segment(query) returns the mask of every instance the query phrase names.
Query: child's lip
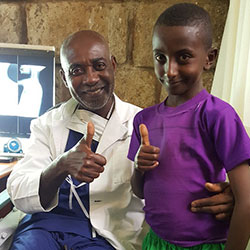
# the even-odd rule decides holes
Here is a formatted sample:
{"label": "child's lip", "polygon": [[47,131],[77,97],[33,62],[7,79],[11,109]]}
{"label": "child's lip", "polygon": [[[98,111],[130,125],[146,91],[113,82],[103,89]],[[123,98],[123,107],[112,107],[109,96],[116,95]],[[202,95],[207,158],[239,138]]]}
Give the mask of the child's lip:
{"label": "child's lip", "polygon": [[174,85],[178,84],[182,82],[181,80],[176,80],[178,81],[168,81],[169,85]]}

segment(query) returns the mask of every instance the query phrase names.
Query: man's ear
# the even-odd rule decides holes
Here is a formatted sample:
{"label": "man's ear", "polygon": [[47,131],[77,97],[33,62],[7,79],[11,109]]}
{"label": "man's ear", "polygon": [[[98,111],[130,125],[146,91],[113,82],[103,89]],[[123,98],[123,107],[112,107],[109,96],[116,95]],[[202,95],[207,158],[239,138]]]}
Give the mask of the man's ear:
{"label": "man's ear", "polygon": [[111,57],[111,61],[114,71],[116,71],[117,63],[115,56],[112,55]]}
{"label": "man's ear", "polygon": [[213,48],[209,49],[209,50],[207,54],[206,62],[204,66],[204,70],[209,70],[216,60],[217,56],[218,50],[217,48]]}
{"label": "man's ear", "polygon": [[60,74],[60,76],[66,88],[68,88],[68,85],[66,79],[65,74],[62,68],[61,68],[59,72]]}

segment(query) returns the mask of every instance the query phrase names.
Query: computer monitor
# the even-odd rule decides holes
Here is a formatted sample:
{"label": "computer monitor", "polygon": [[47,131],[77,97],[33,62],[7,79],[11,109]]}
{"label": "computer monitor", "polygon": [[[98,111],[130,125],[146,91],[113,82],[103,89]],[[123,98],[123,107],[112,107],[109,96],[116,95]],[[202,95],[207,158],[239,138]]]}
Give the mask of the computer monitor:
{"label": "computer monitor", "polygon": [[30,124],[31,120],[41,115],[54,105],[54,95],[55,52],[55,48],[50,46],[39,46],[15,44],[6,44],[0,43],[0,137],[13,137],[28,138],[30,135]]}

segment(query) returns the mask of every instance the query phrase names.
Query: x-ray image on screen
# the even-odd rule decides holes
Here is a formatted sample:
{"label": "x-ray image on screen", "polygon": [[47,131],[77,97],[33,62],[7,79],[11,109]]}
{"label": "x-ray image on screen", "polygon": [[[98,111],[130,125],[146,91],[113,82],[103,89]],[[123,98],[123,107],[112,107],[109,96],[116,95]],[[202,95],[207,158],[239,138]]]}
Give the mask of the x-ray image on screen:
{"label": "x-ray image on screen", "polygon": [[[6,63],[4,62],[0,62],[0,115],[6,115],[15,116],[17,112],[18,100],[18,90],[17,75],[16,70],[17,72],[17,64]],[[10,73],[11,68],[15,70]],[[12,76],[9,75],[11,74]]]}
{"label": "x-ray image on screen", "polygon": [[20,68],[20,74],[25,74],[29,76],[30,77],[18,81],[19,92],[20,96],[18,101],[17,110],[17,115],[25,117],[35,117],[39,116],[42,99],[43,94],[43,90],[39,79],[40,72],[45,68],[45,66],[37,65],[21,65]]}
{"label": "x-ray image on screen", "polygon": [[[40,72],[46,67],[39,65],[20,65],[19,74],[17,71],[17,64],[5,63],[0,62],[0,115],[20,116],[25,117],[35,117],[39,116],[42,101],[43,91],[39,78]],[[21,80],[17,80],[18,75],[20,76]]]}
{"label": "x-ray image on screen", "polygon": [[55,58],[54,47],[29,45],[7,44],[0,44],[0,136],[14,137],[29,137],[30,133],[30,124],[31,120],[45,113],[54,103],[54,78]]}

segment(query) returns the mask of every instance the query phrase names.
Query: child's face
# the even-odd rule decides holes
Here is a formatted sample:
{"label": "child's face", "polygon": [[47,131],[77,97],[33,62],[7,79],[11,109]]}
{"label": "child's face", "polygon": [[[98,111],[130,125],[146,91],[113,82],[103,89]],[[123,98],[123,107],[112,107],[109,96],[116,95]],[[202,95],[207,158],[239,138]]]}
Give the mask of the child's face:
{"label": "child's face", "polygon": [[181,26],[162,26],[164,25],[155,27],[153,38],[153,56],[155,73],[158,79],[166,88],[170,99],[172,95],[176,99],[180,98],[179,104],[195,96],[203,88],[202,83],[202,74],[204,69],[209,69],[215,57],[210,56],[210,50],[206,49],[202,37],[202,33],[199,27]]}

